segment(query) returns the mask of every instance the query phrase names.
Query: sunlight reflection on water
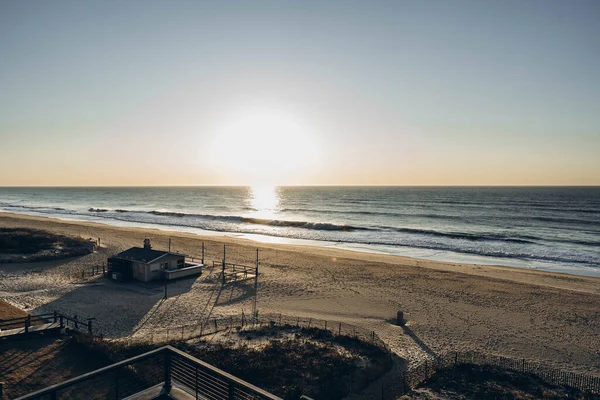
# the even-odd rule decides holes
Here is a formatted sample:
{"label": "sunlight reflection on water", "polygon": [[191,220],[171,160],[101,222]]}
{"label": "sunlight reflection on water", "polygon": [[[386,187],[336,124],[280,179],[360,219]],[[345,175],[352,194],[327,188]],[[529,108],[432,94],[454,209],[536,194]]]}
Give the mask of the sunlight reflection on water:
{"label": "sunlight reflection on water", "polygon": [[255,211],[251,212],[253,217],[275,219],[278,212],[280,199],[279,195],[279,191],[277,187],[268,185],[260,185],[258,186],[252,186],[249,191],[250,201],[250,205]]}

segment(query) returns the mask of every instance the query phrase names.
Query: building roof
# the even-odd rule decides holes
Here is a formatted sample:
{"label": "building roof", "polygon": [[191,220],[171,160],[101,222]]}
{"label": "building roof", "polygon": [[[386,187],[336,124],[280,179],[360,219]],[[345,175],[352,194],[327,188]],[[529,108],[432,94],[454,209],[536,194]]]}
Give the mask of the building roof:
{"label": "building roof", "polygon": [[182,254],[145,248],[133,247],[129,249],[117,254],[112,257],[130,260],[139,262],[148,263],[152,262],[164,256],[169,255],[186,256]]}

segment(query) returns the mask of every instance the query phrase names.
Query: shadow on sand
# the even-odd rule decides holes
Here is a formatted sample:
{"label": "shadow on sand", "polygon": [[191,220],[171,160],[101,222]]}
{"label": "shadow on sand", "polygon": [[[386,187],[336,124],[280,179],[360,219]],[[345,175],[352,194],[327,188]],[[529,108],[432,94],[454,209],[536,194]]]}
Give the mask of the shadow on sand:
{"label": "shadow on sand", "polygon": [[[52,301],[31,311],[32,315],[56,311],[72,317],[76,315],[79,320],[84,321],[89,318],[96,318],[93,322],[94,333],[113,338],[127,336],[135,332],[136,326],[152,317],[147,314],[156,312],[164,304],[165,286],[163,282],[116,282],[100,276],[94,282],[87,284],[73,284],[73,289]],[[188,292],[196,281],[197,277],[193,277],[170,282],[167,288],[168,298],[172,298]]]}

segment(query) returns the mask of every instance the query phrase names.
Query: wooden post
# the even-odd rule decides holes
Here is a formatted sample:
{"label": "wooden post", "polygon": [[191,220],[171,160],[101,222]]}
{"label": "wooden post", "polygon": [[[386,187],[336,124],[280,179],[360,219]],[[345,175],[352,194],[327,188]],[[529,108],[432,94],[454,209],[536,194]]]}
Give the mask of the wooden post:
{"label": "wooden post", "polygon": [[171,378],[171,355],[170,350],[166,350],[164,353],[164,380],[163,393],[166,394],[170,393],[171,387],[172,387]]}
{"label": "wooden post", "polygon": [[88,319],[88,333],[91,334],[92,334],[92,319]]}
{"label": "wooden post", "polygon": [[29,332],[29,328],[31,323],[31,316],[32,315],[28,314],[27,319],[25,321],[25,325],[24,330],[25,328],[25,333],[27,333]]}
{"label": "wooden post", "polygon": [[202,243],[202,255],[201,262],[203,266],[205,262],[205,246],[203,241]]}
{"label": "wooden post", "polygon": [[53,313],[53,322],[56,323],[57,321],[58,315],[56,314],[58,314],[56,310]]}
{"label": "wooden post", "polygon": [[171,239],[169,236],[168,241],[168,251],[171,252]]}
{"label": "wooden post", "polygon": [[397,311],[397,325],[402,326],[404,325],[404,321],[403,312],[401,311]]}
{"label": "wooden post", "polygon": [[223,248],[223,253],[222,270],[222,283],[224,286],[225,282],[225,273],[226,255],[226,245],[224,245]]}
{"label": "wooden post", "polygon": [[257,310],[257,305],[258,287],[258,283],[259,255],[259,250],[257,247],[256,252],[256,262],[255,273],[254,292],[253,313],[253,318],[256,318]]}

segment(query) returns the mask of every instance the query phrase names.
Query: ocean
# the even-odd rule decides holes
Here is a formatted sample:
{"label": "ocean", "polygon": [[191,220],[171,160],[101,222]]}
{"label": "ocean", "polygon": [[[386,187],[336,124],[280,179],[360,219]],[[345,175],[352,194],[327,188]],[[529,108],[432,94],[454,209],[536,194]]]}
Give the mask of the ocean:
{"label": "ocean", "polygon": [[261,241],[314,245],[407,256],[445,261],[509,266],[600,277],[600,187],[274,187],[170,187],[16,188],[0,188],[0,210],[15,213],[99,222],[122,226],[152,227],[168,230],[245,237]]}

